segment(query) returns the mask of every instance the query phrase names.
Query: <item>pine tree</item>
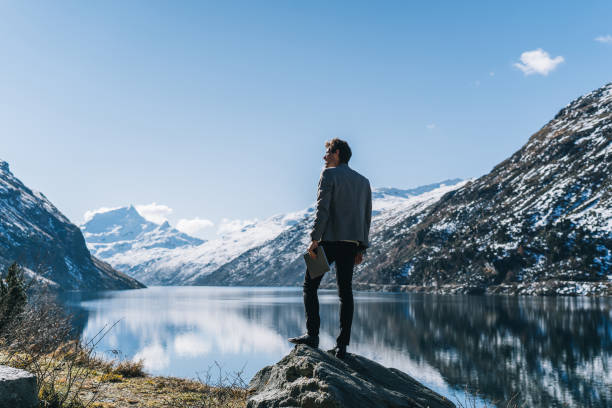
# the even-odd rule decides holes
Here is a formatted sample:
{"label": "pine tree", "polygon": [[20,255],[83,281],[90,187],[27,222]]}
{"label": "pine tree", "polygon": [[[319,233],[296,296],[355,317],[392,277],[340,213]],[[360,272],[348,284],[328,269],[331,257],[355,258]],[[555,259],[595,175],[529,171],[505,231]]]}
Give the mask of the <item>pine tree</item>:
{"label": "pine tree", "polygon": [[19,316],[23,311],[27,302],[26,285],[22,268],[16,262],[8,267],[7,273],[5,278],[0,278],[0,333],[3,333],[7,326]]}

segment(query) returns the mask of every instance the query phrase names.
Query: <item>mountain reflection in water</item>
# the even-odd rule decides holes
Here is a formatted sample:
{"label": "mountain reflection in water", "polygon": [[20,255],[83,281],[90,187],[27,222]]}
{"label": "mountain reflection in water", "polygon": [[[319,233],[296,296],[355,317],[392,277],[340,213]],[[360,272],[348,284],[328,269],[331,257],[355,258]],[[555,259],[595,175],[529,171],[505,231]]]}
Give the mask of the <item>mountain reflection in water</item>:
{"label": "mountain reflection in water", "polygon": [[[527,406],[570,407],[604,407],[612,405],[612,368],[609,364],[612,353],[612,299],[507,297],[497,296],[454,296],[357,292],[350,351],[372,358],[384,365],[398,368],[454,401],[467,388],[486,401],[507,401],[515,396]],[[294,288],[154,287],[141,290],[73,293],[65,301],[76,316],[75,327],[87,338],[91,338],[103,328],[118,322],[97,347],[101,351],[118,350],[127,358],[144,360],[146,369],[153,374],[189,377],[206,374],[217,361],[227,373],[243,372],[242,377],[248,381],[260,368],[276,362],[292,349],[286,338],[302,333],[305,325],[301,289]],[[338,330],[338,300],[335,291],[320,291],[321,348],[333,348]]]}

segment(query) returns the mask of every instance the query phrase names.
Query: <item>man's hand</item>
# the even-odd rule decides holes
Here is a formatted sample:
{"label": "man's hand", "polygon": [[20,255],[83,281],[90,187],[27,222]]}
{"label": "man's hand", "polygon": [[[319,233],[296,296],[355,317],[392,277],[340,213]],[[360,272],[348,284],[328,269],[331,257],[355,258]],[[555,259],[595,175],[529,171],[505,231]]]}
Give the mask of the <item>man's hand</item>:
{"label": "man's hand", "polygon": [[355,265],[358,265],[362,263],[363,261],[363,253],[360,252],[356,254],[355,259]]}
{"label": "man's hand", "polygon": [[316,259],[316,253],[314,252],[315,250],[318,246],[318,241],[313,240],[309,246],[308,248],[308,252],[311,257],[311,258]]}

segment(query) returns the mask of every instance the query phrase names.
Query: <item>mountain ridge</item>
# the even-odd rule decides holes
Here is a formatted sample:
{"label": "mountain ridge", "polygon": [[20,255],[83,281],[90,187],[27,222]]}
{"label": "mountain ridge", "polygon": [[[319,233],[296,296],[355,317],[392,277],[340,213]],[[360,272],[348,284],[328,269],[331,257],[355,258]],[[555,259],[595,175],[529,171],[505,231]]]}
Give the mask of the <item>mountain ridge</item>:
{"label": "mountain ridge", "polygon": [[13,175],[6,161],[0,160],[0,265],[3,269],[15,261],[25,268],[27,273],[40,281],[56,283],[49,285],[59,289],[68,290],[101,289],[115,289],[138,288],[144,286],[134,279],[113,269],[110,265],[97,259],[91,255],[79,228],[73,224],[40,192],[29,188]]}
{"label": "mountain ridge", "polygon": [[[249,280],[245,277],[252,277],[251,273],[244,272],[245,279],[238,281],[223,276],[224,272],[242,262],[254,252],[264,254],[267,248],[274,247],[270,242],[297,234],[295,238],[286,238],[299,243],[308,235],[303,228],[312,222],[314,214],[314,204],[302,210],[284,214],[278,214],[263,220],[251,222],[239,229],[224,233],[217,239],[204,242],[198,245],[185,245],[174,248],[158,248],[147,245],[142,236],[129,238],[142,242],[113,241],[113,236],[91,234],[93,217],[81,226],[90,248],[94,254],[109,262],[115,267],[148,284],[179,284],[184,285],[197,284],[265,284],[265,281]],[[410,189],[382,188],[373,190],[373,216],[376,221],[379,213],[389,211],[405,202],[426,192],[442,187],[459,183],[461,179],[451,179]],[[98,216],[106,218],[113,217],[112,212],[122,211],[126,212],[134,206],[125,206],[117,209],[112,209]],[[282,284],[297,284],[298,279],[285,270]],[[126,226],[112,223],[106,226],[106,232],[116,232]],[[137,225],[145,219],[138,215],[140,221],[135,223],[130,219],[130,228],[141,228]],[[117,245],[117,251],[106,251],[106,245]],[[275,250],[278,259],[285,259],[288,255]],[[262,265],[270,263],[269,259],[262,259]],[[299,259],[297,248],[291,252]]]}

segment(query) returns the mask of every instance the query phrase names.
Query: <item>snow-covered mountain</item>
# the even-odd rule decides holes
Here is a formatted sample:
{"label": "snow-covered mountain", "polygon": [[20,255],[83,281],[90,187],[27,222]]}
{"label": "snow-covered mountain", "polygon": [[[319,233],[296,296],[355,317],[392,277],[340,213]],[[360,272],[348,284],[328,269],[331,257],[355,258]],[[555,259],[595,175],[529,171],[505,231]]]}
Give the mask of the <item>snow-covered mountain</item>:
{"label": "snow-covered mountain", "polygon": [[[309,233],[314,221],[314,213],[311,207],[306,217],[300,222],[282,232],[274,238],[250,249],[211,273],[199,277],[192,283],[210,285],[254,285],[263,286],[298,285],[303,281],[305,270],[303,256],[310,241]],[[427,209],[445,194],[464,185],[466,181],[455,179],[408,190],[386,188],[374,189],[372,193],[373,198],[372,205],[373,213],[371,231],[371,247],[366,258],[381,251],[383,243],[390,239],[390,233],[394,228],[396,232],[408,229],[424,217]],[[373,282],[368,270],[358,267],[355,271],[355,280],[363,279],[369,282]],[[333,270],[324,277],[323,287],[336,279]]]}
{"label": "snow-covered mountain", "polygon": [[204,241],[181,232],[171,227],[167,221],[160,225],[147,220],[139,214],[135,207],[131,206],[118,208],[93,214],[81,227],[82,231],[90,249],[96,256],[106,259],[110,258],[114,255],[131,250],[145,250],[155,248],[162,248],[173,249],[179,247],[201,245]]}
{"label": "snow-covered mountain", "polygon": [[374,242],[373,256],[368,257],[362,268],[368,270],[368,278],[360,280],[394,285],[415,285],[435,288],[444,285],[458,285],[478,293],[495,286],[502,291],[524,293],[612,293],[612,107],[612,82],[572,102],[563,109],[519,150],[489,173],[446,194],[428,209],[426,216],[417,223],[401,223],[383,232],[387,237]]}
{"label": "snow-covered mountain", "polygon": [[83,289],[122,289],[143,287],[139,282],[115,270],[109,265],[92,256],[87,248],[81,231],[64,216],[42,193],[30,189],[11,173],[7,162],[0,160],[0,267],[3,272],[10,263],[16,262],[25,268],[28,275],[57,288],[66,290]]}
{"label": "snow-covered mountain", "polygon": [[[300,242],[308,239],[308,229],[313,222],[314,208],[310,207],[300,211],[271,217],[264,220],[254,221],[237,229],[230,229],[216,239],[199,243],[188,239],[197,240],[171,228],[167,223],[161,226],[145,220],[134,207],[130,206],[96,214],[81,227],[92,253],[108,262],[118,269],[147,284],[155,285],[226,284],[265,284],[276,285],[297,283],[302,277],[291,277],[289,270],[275,268],[276,273],[288,274],[288,278],[277,281],[257,279],[253,271],[268,268],[289,257],[292,261],[299,260],[304,247],[297,245],[291,249],[278,247],[285,241]],[[408,190],[381,188],[373,191],[373,212],[375,225],[380,214],[393,211],[418,197],[424,200],[423,192],[436,190],[444,185],[449,186],[461,181],[456,179]],[[260,254],[262,258],[252,259],[257,264],[253,269],[241,267],[248,264],[244,259],[251,259],[254,253]],[[443,187],[438,191],[438,196],[450,188]],[[165,245],[170,241],[174,245]],[[179,241],[178,234],[182,237]]]}
{"label": "snow-covered mountain", "polygon": [[166,222],[160,225],[145,220],[133,206],[129,206],[104,212],[99,212],[81,226],[91,252],[108,262],[118,269],[148,284],[157,285],[172,285],[191,284],[201,276],[210,273],[252,247],[257,246],[273,238],[286,229],[301,221],[312,209],[276,216],[263,220],[254,221],[235,229],[231,228],[221,234],[217,239],[205,241],[192,237],[173,228]]}

